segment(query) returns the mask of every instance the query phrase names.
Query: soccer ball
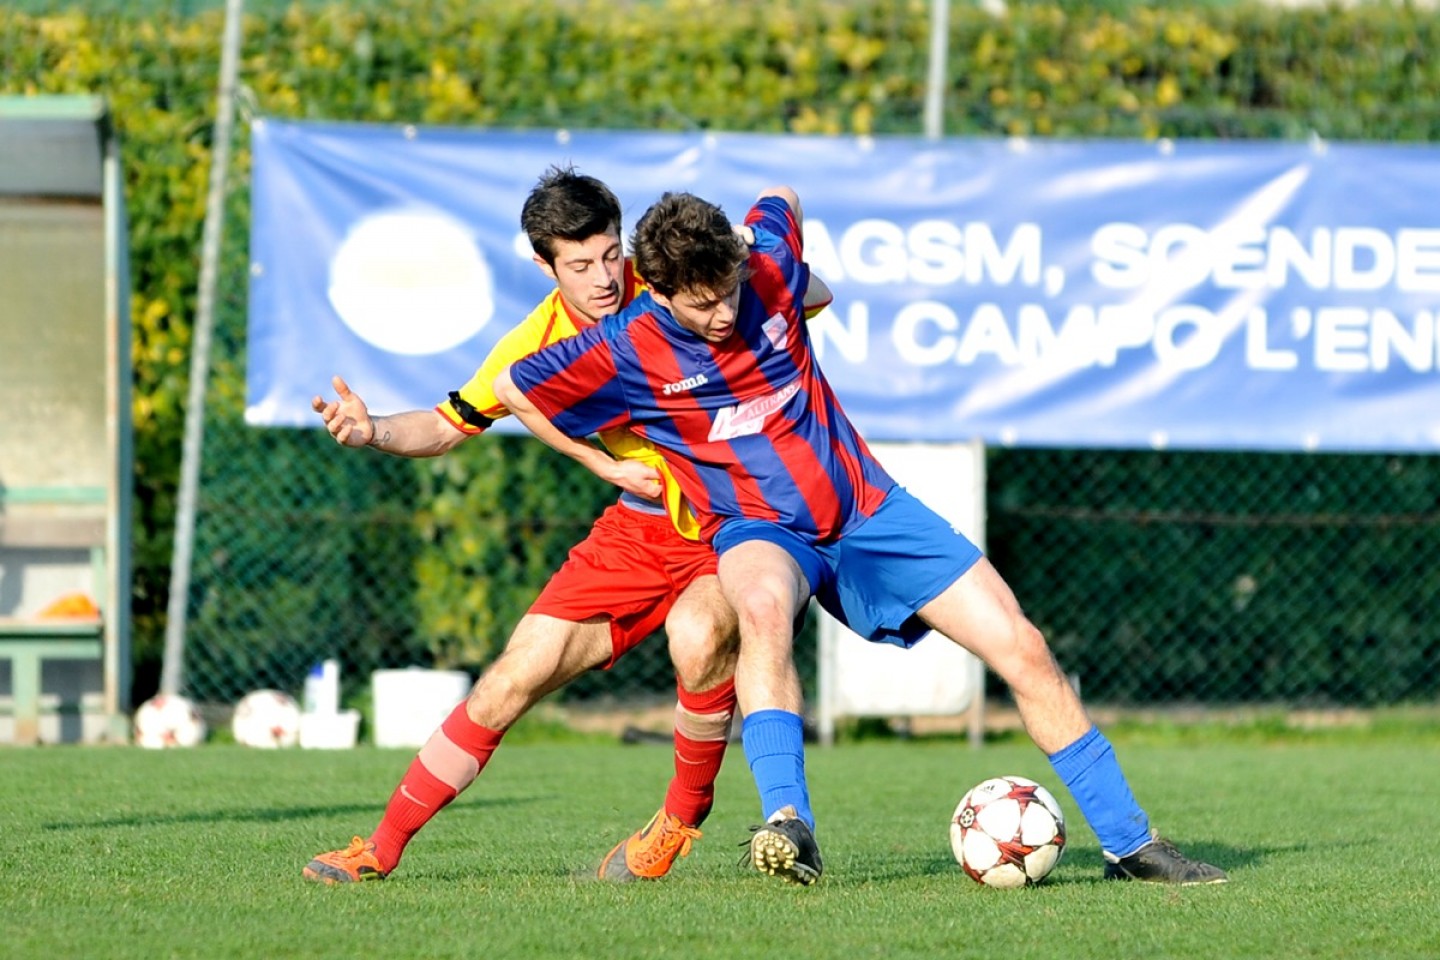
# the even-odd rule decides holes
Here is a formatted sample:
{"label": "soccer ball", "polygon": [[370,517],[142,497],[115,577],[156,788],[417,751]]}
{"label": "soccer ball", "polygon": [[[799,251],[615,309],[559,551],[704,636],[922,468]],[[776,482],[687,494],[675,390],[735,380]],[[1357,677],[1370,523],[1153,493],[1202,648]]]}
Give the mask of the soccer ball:
{"label": "soccer ball", "polygon": [[986,780],[968,791],[955,809],[950,830],[952,850],[958,862],[969,876],[983,885],[1001,888],[1016,888],[1040,883],[1054,868],[1063,854],[1065,842],[1064,818],[1058,802],[1047,789],[1034,781],[1018,776],[1006,776]]}
{"label": "soccer ball", "polygon": [[236,742],[247,746],[265,748],[291,747],[298,743],[301,711],[295,700],[283,691],[262,689],[249,693],[238,702],[233,715],[232,729]]}
{"label": "soccer ball", "polygon": [[207,732],[206,724],[192,702],[179,695],[159,694],[141,704],[133,718],[135,744],[145,748],[191,747],[203,742]]}

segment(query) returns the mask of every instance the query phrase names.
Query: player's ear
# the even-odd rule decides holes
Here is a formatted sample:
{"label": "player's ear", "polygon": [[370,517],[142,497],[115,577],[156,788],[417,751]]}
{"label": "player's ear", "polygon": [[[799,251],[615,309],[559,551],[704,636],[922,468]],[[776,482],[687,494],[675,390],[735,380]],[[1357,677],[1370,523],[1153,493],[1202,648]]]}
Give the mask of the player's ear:
{"label": "player's ear", "polygon": [[537,253],[532,255],[532,260],[542,271],[551,281],[558,280],[555,271],[551,264],[546,261],[543,257]]}
{"label": "player's ear", "polygon": [[652,288],[649,293],[654,301],[667,310],[673,312],[672,299],[655,290]]}

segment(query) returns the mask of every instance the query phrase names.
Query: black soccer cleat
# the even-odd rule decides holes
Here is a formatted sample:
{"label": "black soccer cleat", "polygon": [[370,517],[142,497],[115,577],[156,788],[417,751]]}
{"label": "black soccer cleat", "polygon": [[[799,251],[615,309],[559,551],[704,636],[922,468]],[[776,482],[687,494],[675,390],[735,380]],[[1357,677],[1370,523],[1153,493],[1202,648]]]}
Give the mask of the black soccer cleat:
{"label": "black soccer cleat", "polygon": [[1172,842],[1161,837],[1152,829],[1150,841],[1128,856],[1119,859],[1107,851],[1103,853],[1106,861],[1104,876],[1106,880],[1129,880],[1180,885],[1224,884],[1229,879],[1224,870],[1210,864],[1185,857]]}
{"label": "black soccer cleat", "polygon": [[799,818],[794,806],[788,805],[773,813],[765,824],[752,828],[754,835],[749,842],[748,860],[761,873],[779,877],[787,882],[808,885],[815,883],[822,873],[822,862],[818,845],[809,826]]}

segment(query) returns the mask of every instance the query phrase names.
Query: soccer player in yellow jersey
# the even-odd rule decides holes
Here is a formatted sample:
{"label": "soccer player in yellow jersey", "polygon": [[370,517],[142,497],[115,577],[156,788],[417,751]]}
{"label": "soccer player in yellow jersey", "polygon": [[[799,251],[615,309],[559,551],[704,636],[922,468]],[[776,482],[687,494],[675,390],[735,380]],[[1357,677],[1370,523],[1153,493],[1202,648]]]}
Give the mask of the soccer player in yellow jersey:
{"label": "soccer player in yellow jersey", "polygon": [[[675,772],[660,810],[644,828],[617,844],[599,865],[599,877],[615,880],[664,877],[678,857],[686,855],[713,803],[715,782],[727,744],[736,702],[733,680],[737,651],[736,617],[719,593],[714,551],[698,541],[698,529],[664,464],[649,445],[623,430],[601,435],[610,453],[578,441],[606,477],[625,491],[574,549],[515,628],[502,654],[486,669],[469,694],[423,746],[392,794],[378,826],[368,838],[355,837],[347,848],[317,855],[303,870],[304,877],[330,883],[382,879],[395,868],[409,839],[480,774],[507,729],[541,698],[590,669],[606,668],[663,624],[677,676],[678,700],[675,713]],[[508,412],[491,391],[495,376],[513,362],[617,312],[643,289],[621,247],[621,206],[604,183],[568,168],[551,168],[530,193],[520,216],[540,268],[557,286],[528,317],[502,338],[468,383],[434,408],[376,417],[338,375],[332,382],[338,399],[313,398],[312,405],[338,443],[408,457],[438,456],[482,432]]]}

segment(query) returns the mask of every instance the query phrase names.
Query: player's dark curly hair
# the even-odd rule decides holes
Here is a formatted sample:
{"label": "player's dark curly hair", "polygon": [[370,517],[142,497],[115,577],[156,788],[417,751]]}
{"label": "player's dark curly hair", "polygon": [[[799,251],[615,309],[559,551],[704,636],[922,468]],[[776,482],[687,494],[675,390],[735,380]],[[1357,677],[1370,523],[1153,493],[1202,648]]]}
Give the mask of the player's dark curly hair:
{"label": "player's dark curly hair", "polygon": [[731,223],[719,207],[689,193],[667,192],[641,216],[632,238],[632,249],[637,271],[654,291],[668,297],[685,290],[726,293],[742,278],[742,269],[748,258],[748,250],[734,232]]}
{"label": "player's dark curly hair", "polygon": [[618,237],[621,230],[621,209],[618,199],[603,182],[591,176],[579,174],[573,167],[555,165],[546,171],[529,194],[522,208],[521,224],[535,253],[553,267],[556,254],[555,240],[581,242],[613,228]]}

